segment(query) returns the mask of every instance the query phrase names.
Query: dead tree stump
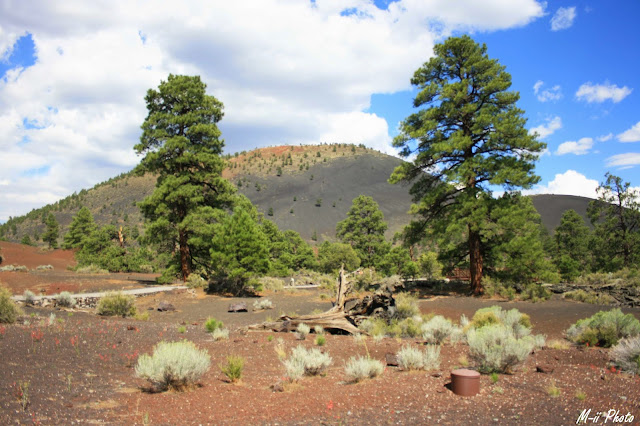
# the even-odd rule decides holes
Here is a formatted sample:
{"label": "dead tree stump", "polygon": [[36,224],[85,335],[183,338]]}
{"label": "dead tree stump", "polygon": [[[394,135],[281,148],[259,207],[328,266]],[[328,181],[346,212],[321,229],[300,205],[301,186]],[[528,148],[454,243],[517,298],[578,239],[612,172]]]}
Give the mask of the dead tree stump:
{"label": "dead tree stump", "polygon": [[365,333],[356,327],[367,318],[376,317],[391,318],[395,313],[395,301],[392,294],[394,287],[381,289],[373,295],[367,296],[362,299],[356,299],[354,304],[349,309],[345,308],[348,302],[347,295],[352,291],[352,287],[347,278],[351,274],[346,274],[343,267],[339,271],[335,305],[329,310],[322,313],[305,315],[294,317],[284,315],[274,322],[266,322],[249,326],[248,330],[270,330],[278,332],[294,331],[299,324],[303,323],[311,327],[319,326],[330,332],[345,332],[351,334]]}

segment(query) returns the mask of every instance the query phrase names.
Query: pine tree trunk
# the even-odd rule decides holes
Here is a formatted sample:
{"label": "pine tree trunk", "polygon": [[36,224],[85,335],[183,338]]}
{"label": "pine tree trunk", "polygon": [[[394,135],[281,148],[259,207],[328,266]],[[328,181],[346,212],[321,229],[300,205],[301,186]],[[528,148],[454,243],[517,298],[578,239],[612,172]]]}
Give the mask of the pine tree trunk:
{"label": "pine tree trunk", "polygon": [[478,295],[482,294],[484,290],[482,286],[482,276],[483,260],[480,247],[480,236],[479,232],[471,230],[471,226],[469,226],[469,240],[470,262],[470,267],[471,289],[474,295]]}
{"label": "pine tree trunk", "polygon": [[182,278],[185,283],[187,279],[191,272],[190,262],[189,249],[187,242],[187,233],[183,230],[179,230],[179,242],[180,258]]}

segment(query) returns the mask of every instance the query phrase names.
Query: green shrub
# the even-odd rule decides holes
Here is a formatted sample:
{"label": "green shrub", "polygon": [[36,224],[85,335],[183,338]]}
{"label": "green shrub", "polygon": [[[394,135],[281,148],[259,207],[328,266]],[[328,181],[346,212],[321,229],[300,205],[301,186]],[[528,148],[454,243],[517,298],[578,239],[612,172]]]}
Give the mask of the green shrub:
{"label": "green shrub", "polygon": [[525,360],[536,345],[536,338],[531,336],[527,336],[520,338],[516,338],[512,329],[502,324],[494,324],[478,328],[471,328],[467,333],[467,339],[470,349],[470,357],[475,363],[479,371],[486,373],[498,372],[503,373],[508,373],[512,372],[513,368]]}
{"label": "green shrub", "polygon": [[162,391],[170,388],[181,390],[194,384],[210,369],[210,357],[205,350],[199,350],[192,342],[186,341],[180,342],[160,342],[154,349],[153,356],[145,354],[139,357],[135,371],[137,376],[148,380],[156,390]]}
{"label": "green shrub", "polygon": [[420,310],[418,304],[418,298],[408,293],[399,293],[395,296],[396,312],[396,318],[400,319],[409,318],[420,314]]}
{"label": "green shrub", "polygon": [[371,358],[358,356],[359,357],[351,357],[345,365],[345,374],[349,377],[352,382],[359,382],[365,379],[372,379],[382,374],[384,370],[384,366],[382,362]]}
{"label": "green shrub", "polygon": [[359,329],[368,334],[372,336],[376,336],[378,335],[385,336],[387,333],[387,323],[381,318],[367,318],[359,324]]}
{"label": "green shrub", "polygon": [[315,344],[318,346],[324,346],[326,342],[326,337],[323,335],[317,335],[315,340]]}
{"label": "green shrub", "polygon": [[15,304],[11,298],[12,295],[9,290],[3,287],[0,287],[0,323],[6,323],[10,324],[14,323],[22,312],[19,307]]}
{"label": "green shrub", "polygon": [[566,333],[569,340],[579,344],[587,344],[593,346],[611,347],[618,343],[619,339],[633,337],[640,335],[640,322],[631,314],[623,314],[619,308],[609,311],[601,311],[586,319],[582,319],[578,321],[569,328]]}
{"label": "green shrub", "polygon": [[134,296],[125,295],[120,292],[110,292],[99,300],[97,307],[97,312],[99,315],[110,316],[118,316],[127,317],[136,315],[135,298]]}
{"label": "green shrub", "polygon": [[56,304],[63,307],[72,308],[76,305],[76,300],[70,295],[72,294],[66,291],[62,291],[56,298]]}
{"label": "green shrub", "polygon": [[204,325],[207,332],[211,333],[218,329],[221,329],[224,325],[222,321],[219,321],[214,318],[210,317],[206,321]]}
{"label": "green shrub", "polygon": [[573,300],[585,303],[603,305],[609,305],[617,302],[615,298],[605,293],[599,293],[587,292],[581,289],[565,292],[563,297]]}
{"label": "green shrub", "polygon": [[423,352],[416,347],[405,345],[401,349],[397,354],[398,362],[399,367],[405,370],[430,370],[437,369],[440,364],[440,346],[428,345]]}
{"label": "green shrub", "polygon": [[613,347],[610,354],[610,357],[614,364],[622,370],[633,374],[640,375],[640,336],[634,336],[636,337],[625,339],[621,339],[616,346]]}
{"label": "green shrub", "polygon": [[187,279],[186,282],[187,287],[192,288],[202,288],[207,287],[208,283],[204,278],[197,274],[190,274]]}
{"label": "green shrub", "polygon": [[280,291],[284,290],[284,282],[282,279],[271,277],[259,277],[258,280],[265,291]]}
{"label": "green shrub", "polygon": [[221,366],[221,370],[233,384],[241,379],[245,361],[243,357],[237,356],[228,356],[226,365]]}

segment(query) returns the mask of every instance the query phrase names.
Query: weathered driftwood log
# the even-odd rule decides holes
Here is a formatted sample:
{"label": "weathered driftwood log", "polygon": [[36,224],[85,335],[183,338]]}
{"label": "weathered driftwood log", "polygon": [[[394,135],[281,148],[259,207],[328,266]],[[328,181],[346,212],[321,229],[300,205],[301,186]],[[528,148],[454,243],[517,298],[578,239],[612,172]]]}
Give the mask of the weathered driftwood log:
{"label": "weathered driftwood log", "polygon": [[[247,328],[251,330],[272,330],[278,332],[294,331],[299,324],[303,323],[311,327],[320,326],[330,332],[341,331],[351,334],[364,333],[356,327],[365,319],[377,316],[389,318],[395,313],[395,301],[392,295],[393,288],[381,289],[372,296],[367,296],[362,299],[348,300],[347,295],[353,290],[346,278],[351,274],[345,274],[344,269],[341,268],[338,279],[335,305],[329,310],[322,313],[305,315],[294,317],[284,315],[275,321],[252,325]],[[349,304],[352,307],[346,308]]]}

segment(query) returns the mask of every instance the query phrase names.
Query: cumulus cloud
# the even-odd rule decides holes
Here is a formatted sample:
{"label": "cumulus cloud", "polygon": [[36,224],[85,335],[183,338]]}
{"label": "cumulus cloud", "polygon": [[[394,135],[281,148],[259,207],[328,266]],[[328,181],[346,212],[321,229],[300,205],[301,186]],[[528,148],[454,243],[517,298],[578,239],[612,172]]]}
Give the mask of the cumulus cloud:
{"label": "cumulus cloud", "polygon": [[603,84],[592,84],[591,82],[587,82],[579,87],[579,88],[575,95],[578,100],[585,101],[589,103],[601,103],[610,100],[615,103],[620,102],[632,92],[632,90],[626,86],[620,87],[614,84],[610,84],[606,82]]}
{"label": "cumulus cloud", "polygon": [[551,20],[551,31],[557,31],[562,30],[570,28],[573,24],[576,17],[576,7],[569,7],[565,8],[561,7],[555,13]]}
{"label": "cumulus cloud", "polygon": [[629,129],[616,136],[620,142],[636,142],[640,141],[640,121],[633,126]]}
{"label": "cumulus cloud", "polygon": [[640,153],[625,153],[611,156],[606,159],[606,165],[609,167],[617,167],[625,169],[640,165]]}
{"label": "cumulus cloud", "polygon": [[551,135],[556,131],[562,128],[562,122],[561,117],[557,116],[552,118],[548,118],[546,124],[542,124],[529,130],[529,134],[537,133],[540,139],[544,139]]}
{"label": "cumulus cloud", "polygon": [[599,142],[603,142],[611,140],[613,137],[613,133],[608,133],[610,134],[603,135],[597,138],[597,139]]}
{"label": "cumulus cloud", "polygon": [[561,87],[560,85],[556,85],[548,89],[542,90],[544,83],[542,80],[539,80],[533,85],[534,93],[540,102],[556,101],[562,98]]}
{"label": "cumulus cloud", "polygon": [[[208,85],[208,92],[225,103],[225,116],[220,125],[229,152],[267,145],[328,142],[333,141],[360,143],[392,153],[388,125],[383,118],[366,112],[372,93],[392,93],[410,88],[409,77],[428,58],[435,41],[456,31],[489,31],[522,26],[545,14],[544,3],[533,0],[464,0],[460,2],[407,0],[392,3],[383,11],[368,0],[318,0],[314,2],[267,0],[251,3],[251,10],[237,2],[218,2],[215,7],[198,0],[185,0],[178,9],[171,3],[151,3],[141,0],[87,1],[71,0],[58,4],[46,1],[0,3],[0,58],[9,55],[20,35],[31,34],[36,50],[37,63],[25,69],[10,69],[0,80],[0,181],[11,183],[0,194],[0,221],[128,170],[139,160],[133,152],[146,112],[144,96],[148,88],[155,88],[169,73],[199,75]],[[35,169],[43,171],[37,176],[28,174]],[[40,191],[29,197],[20,194],[33,193],[33,187]],[[358,13],[342,14],[347,8]]]}
{"label": "cumulus cloud", "polygon": [[547,194],[570,195],[580,196],[592,198],[597,198],[596,190],[599,185],[597,180],[587,178],[586,176],[574,170],[568,170],[564,173],[555,175],[554,179],[546,185],[536,185],[533,189],[523,191],[525,195],[542,194]]}
{"label": "cumulus cloud", "polygon": [[588,137],[584,137],[577,141],[568,141],[561,144],[558,148],[556,152],[557,155],[573,154],[578,155],[584,155],[588,153],[593,146],[593,139]]}

